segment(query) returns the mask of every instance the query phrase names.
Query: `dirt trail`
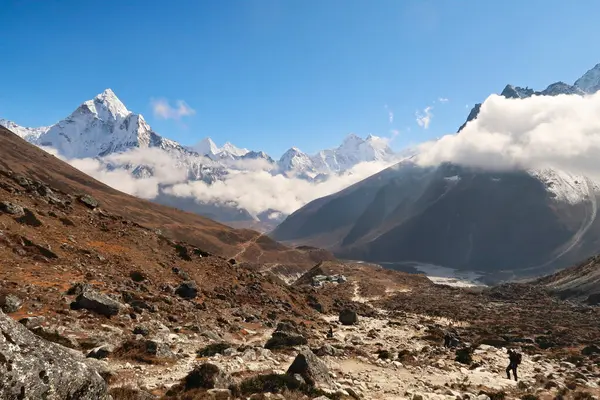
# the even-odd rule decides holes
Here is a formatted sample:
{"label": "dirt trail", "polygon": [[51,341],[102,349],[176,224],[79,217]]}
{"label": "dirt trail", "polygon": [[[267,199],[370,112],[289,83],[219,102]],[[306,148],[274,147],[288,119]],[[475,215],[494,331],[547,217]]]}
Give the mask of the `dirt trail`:
{"label": "dirt trail", "polygon": [[[261,237],[266,236],[262,233],[255,237],[241,244],[242,249],[231,258],[236,259],[246,252],[251,245],[256,243]],[[257,257],[256,261],[258,262],[264,253],[264,249],[263,251],[261,248],[260,253]]]}

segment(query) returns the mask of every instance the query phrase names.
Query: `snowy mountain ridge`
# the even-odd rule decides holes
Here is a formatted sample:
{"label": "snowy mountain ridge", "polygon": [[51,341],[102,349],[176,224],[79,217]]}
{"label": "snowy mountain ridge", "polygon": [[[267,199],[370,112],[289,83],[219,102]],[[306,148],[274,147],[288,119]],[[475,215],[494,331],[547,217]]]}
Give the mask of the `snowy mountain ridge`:
{"label": "snowy mountain ridge", "polygon": [[[254,160],[263,159],[268,165],[266,169],[275,174],[280,173],[311,179],[318,174],[334,174],[343,172],[362,162],[392,160],[395,155],[384,140],[371,135],[365,140],[351,133],[338,148],[321,151],[312,157],[305,154],[295,147],[290,149],[276,162],[264,152],[240,148],[228,142],[219,147],[208,137],[192,146],[183,146],[177,142],[163,137],[154,132],[141,114],[131,113],[111,89],[107,89],[90,100],[85,101],[68,117],[49,127],[31,128],[22,127],[11,121],[0,120],[1,124],[33,144],[56,149],[60,155],[68,159],[101,158],[139,148],[155,148],[163,150],[174,158],[174,163],[188,170],[189,179],[200,179],[211,182],[227,174],[227,170],[236,168],[236,161]],[[143,171],[143,176],[151,175],[151,169],[139,165],[126,166],[132,170]],[[206,173],[199,173],[202,169]]]}

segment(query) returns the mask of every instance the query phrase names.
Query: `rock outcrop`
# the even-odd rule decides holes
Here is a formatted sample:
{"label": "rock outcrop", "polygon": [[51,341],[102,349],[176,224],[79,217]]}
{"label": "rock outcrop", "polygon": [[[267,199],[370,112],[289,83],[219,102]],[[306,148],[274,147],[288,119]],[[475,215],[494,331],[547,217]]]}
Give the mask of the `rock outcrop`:
{"label": "rock outcrop", "polygon": [[29,331],[22,325],[8,317],[0,311],[0,399],[36,399],[59,400],[66,399],[93,400],[108,400],[107,385],[98,372],[85,363],[83,356],[77,356],[66,348],[43,340]]}
{"label": "rock outcrop", "polygon": [[312,386],[320,386],[333,387],[333,381],[329,374],[329,371],[325,363],[320,359],[309,349],[303,349],[296,357],[288,369],[287,374],[292,376],[296,374],[300,375],[304,380],[307,383]]}
{"label": "rock outcrop", "polygon": [[118,314],[122,306],[120,303],[103,294],[90,289],[86,289],[81,292],[72,304],[72,309],[86,309],[109,317]]}

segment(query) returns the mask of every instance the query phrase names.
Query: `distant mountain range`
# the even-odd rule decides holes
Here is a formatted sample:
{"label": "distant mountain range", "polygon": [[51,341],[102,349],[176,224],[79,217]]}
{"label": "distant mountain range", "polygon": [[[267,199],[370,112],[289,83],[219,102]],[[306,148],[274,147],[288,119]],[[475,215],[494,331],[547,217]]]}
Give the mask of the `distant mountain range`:
{"label": "distant mountain range", "polygon": [[[104,164],[108,170],[125,169],[137,178],[150,178],[156,175],[155,167],[150,165],[113,156],[139,149],[156,149],[170,158],[172,167],[184,172],[188,182],[199,181],[211,184],[224,179],[232,172],[246,170],[250,162],[260,162],[260,168],[274,175],[278,174],[310,181],[321,181],[333,175],[342,173],[363,162],[378,161],[392,161],[397,156],[388,145],[386,140],[370,135],[365,140],[353,134],[348,135],[339,147],[321,151],[313,155],[307,155],[294,146],[276,161],[264,152],[239,148],[228,142],[219,148],[209,137],[192,146],[184,146],[153,131],[142,115],[130,112],[111,89],[107,89],[94,98],[84,102],[69,116],[53,125],[35,128],[22,127],[11,121],[0,119],[1,124],[34,145],[52,148],[68,160],[76,159],[93,158]],[[272,224],[279,222],[279,218],[285,215],[275,210],[269,210],[261,215],[252,215],[235,203],[201,203],[190,197],[176,197],[162,190],[153,200],[157,202],[200,214],[225,223],[261,222],[261,218]]]}
{"label": "distant mountain range", "polygon": [[[334,194],[312,201],[286,218],[270,235],[276,240],[291,243],[318,246],[331,250],[339,257],[360,260],[397,263],[420,262],[461,269],[482,271],[492,281],[544,273],[576,262],[597,253],[600,240],[600,222],[597,217],[600,188],[592,179],[553,169],[493,172],[447,163],[434,167],[421,167],[409,159]],[[558,82],[541,91],[507,85],[500,95],[509,98],[523,98],[535,95],[583,94],[594,93],[600,89],[600,63],[571,85]],[[477,104],[471,111],[466,122],[458,130],[463,130],[467,123],[477,118],[481,104]]]}

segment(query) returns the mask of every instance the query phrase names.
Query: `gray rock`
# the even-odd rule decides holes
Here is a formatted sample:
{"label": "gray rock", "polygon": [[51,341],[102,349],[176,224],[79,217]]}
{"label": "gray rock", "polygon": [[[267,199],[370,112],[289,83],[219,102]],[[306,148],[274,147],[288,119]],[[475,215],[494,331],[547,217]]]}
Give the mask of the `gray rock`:
{"label": "gray rock", "polygon": [[50,342],[58,344],[68,348],[75,349],[79,348],[80,346],[77,340],[70,336],[64,335],[64,331],[63,331],[55,326],[38,326],[31,329],[31,332],[44,339]]}
{"label": "gray rock", "polygon": [[91,209],[95,209],[99,206],[99,202],[93,197],[89,195],[85,194],[86,195],[82,195],[79,197],[79,201],[89,208]]}
{"label": "gray rock", "polygon": [[81,294],[85,291],[91,289],[90,285],[86,283],[78,282],[71,286],[66,293],[68,295],[73,295],[77,296]]}
{"label": "gray rock", "polygon": [[26,317],[19,320],[20,323],[26,327],[26,328],[31,330],[40,326],[45,322],[45,317],[41,316],[32,316],[30,317]]}
{"label": "gray rock", "polygon": [[185,281],[180,284],[176,290],[175,293],[181,297],[184,298],[188,299],[192,299],[196,297],[198,293],[197,284],[193,281]]}
{"label": "gray rock", "polygon": [[310,386],[323,386],[331,388],[334,388],[334,383],[329,373],[329,371],[325,363],[320,359],[309,349],[303,349],[296,357],[288,369],[287,374],[292,375],[299,374]]}
{"label": "gray rock", "polygon": [[88,358],[103,359],[108,357],[114,350],[114,346],[106,344],[95,348],[90,351],[87,356]]}
{"label": "gray rock", "polygon": [[109,316],[117,315],[123,306],[118,302],[104,294],[88,289],[79,294],[76,299],[72,304],[72,309],[87,309],[102,315]]}
{"label": "gray rock", "polygon": [[21,216],[24,215],[24,209],[22,206],[6,201],[1,201],[0,204],[0,212],[1,212],[17,216]]}
{"label": "gray rock", "polygon": [[227,388],[233,383],[231,377],[219,369],[216,365],[209,363],[203,363],[203,364],[196,366],[183,380],[184,387],[186,391],[204,388],[204,389]]}
{"label": "gray rock", "polygon": [[339,317],[339,321],[344,325],[352,325],[357,323],[358,321],[358,316],[356,312],[348,309],[345,309],[340,312]]}
{"label": "gray rock", "polygon": [[21,308],[22,304],[22,300],[18,297],[14,295],[10,294],[0,295],[0,308],[6,313],[13,313],[17,311]]}
{"label": "gray rock", "polygon": [[148,340],[145,342],[146,350],[148,353],[155,356],[159,358],[167,359],[172,358],[170,359],[176,358],[176,356],[167,344],[163,342],[155,340]]}
{"label": "gray rock", "polygon": [[325,344],[315,351],[316,355],[321,357],[324,356],[334,356],[340,351],[332,346],[328,344]]}
{"label": "gray rock", "polygon": [[307,340],[297,327],[287,322],[280,322],[270,338],[265,345],[265,349],[279,349],[308,344]]}
{"label": "gray rock", "polygon": [[0,311],[0,399],[36,399],[59,400],[75,399],[86,400],[108,400],[107,385],[97,371],[85,363],[85,359],[80,354],[76,354],[61,346],[45,341],[32,333],[22,325],[8,317]]}
{"label": "gray rock", "polygon": [[138,335],[146,336],[149,334],[149,330],[147,327],[143,326],[135,326],[133,330],[133,334]]}

